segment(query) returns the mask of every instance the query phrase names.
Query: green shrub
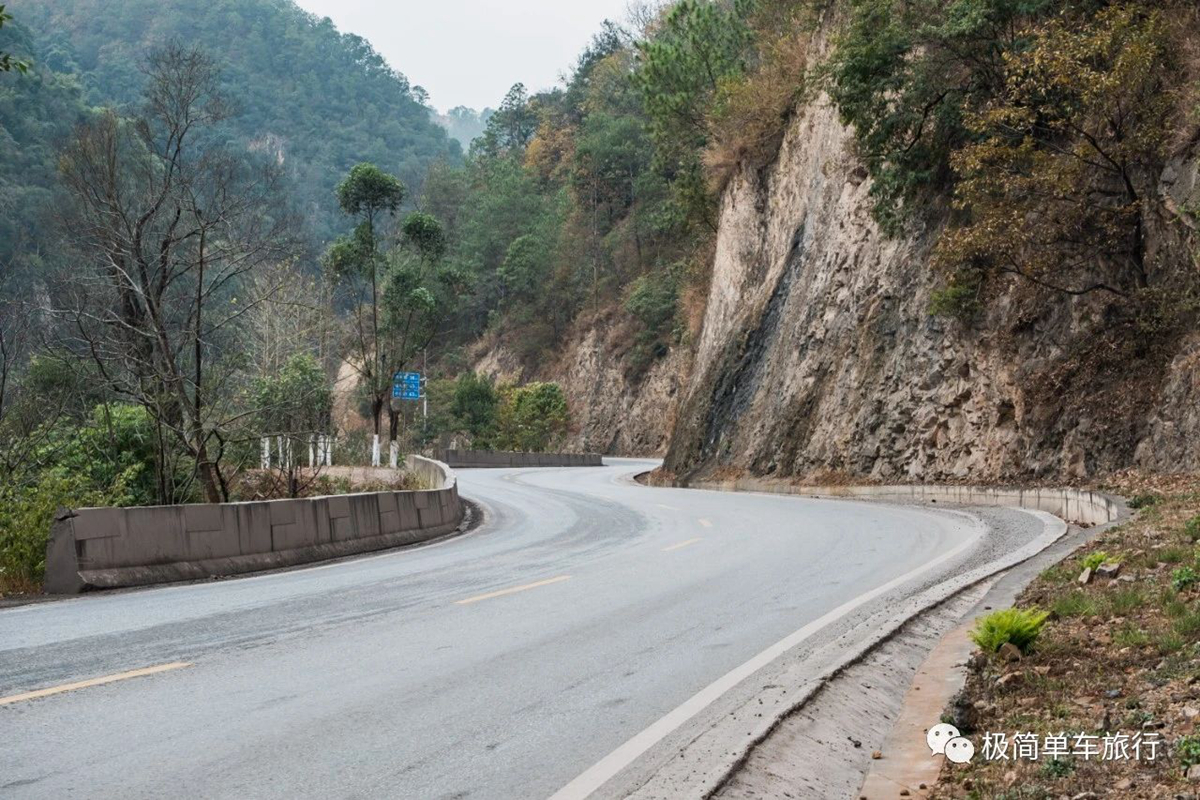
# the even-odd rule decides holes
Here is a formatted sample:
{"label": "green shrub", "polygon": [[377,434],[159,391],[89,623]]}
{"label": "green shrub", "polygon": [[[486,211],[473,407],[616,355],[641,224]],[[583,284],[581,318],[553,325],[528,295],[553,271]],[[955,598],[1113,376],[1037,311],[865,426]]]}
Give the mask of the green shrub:
{"label": "green shrub", "polygon": [[943,287],[933,291],[930,301],[929,312],[935,316],[949,317],[963,321],[967,321],[979,313],[982,307],[980,300],[981,288],[978,279],[965,281],[957,275],[954,280]]}
{"label": "green shrub", "polygon": [[1082,567],[1094,570],[1109,559],[1107,552],[1103,551],[1094,551],[1085,557],[1082,561]]}
{"label": "green shrub", "polygon": [[1194,585],[1200,578],[1192,567],[1181,567],[1176,569],[1172,573],[1172,585],[1176,591],[1181,591]]}
{"label": "green shrub", "polygon": [[469,432],[472,438],[472,446],[481,449],[489,448],[496,433],[498,412],[500,404],[500,394],[490,379],[472,372],[465,372],[459,376],[454,386],[451,408],[451,413],[458,426]]}
{"label": "green shrub", "polygon": [[996,652],[1004,643],[1011,643],[1023,652],[1027,652],[1038,636],[1049,614],[1034,607],[1027,609],[1012,608],[995,611],[977,620],[975,627],[971,634],[972,639],[984,652]]}
{"label": "green shrub", "polygon": [[1129,508],[1136,509],[1147,508],[1157,504],[1162,499],[1159,495],[1151,493],[1147,493],[1134,496],[1128,502]]}
{"label": "green shrub", "polygon": [[676,321],[678,298],[677,280],[671,271],[648,274],[635,280],[625,304],[625,310],[638,321],[640,329],[627,356],[628,372],[631,378],[641,377],[655,360],[665,355],[669,349],[669,341],[678,338]]}
{"label": "green shrub", "polygon": [[1187,521],[1184,526],[1184,534],[1193,542],[1200,541],[1200,515],[1196,515]]}
{"label": "green shrub", "polygon": [[557,383],[534,382],[522,386],[505,388],[502,392],[502,399],[498,414],[498,427],[497,444],[500,448],[531,452],[548,452],[562,445],[569,427],[569,414],[565,396]]}
{"label": "green shrub", "polygon": [[1174,751],[1175,756],[1181,768],[1185,770],[1191,766],[1200,763],[1200,735],[1193,734],[1180,737],[1175,744]]}
{"label": "green shrub", "polygon": [[53,471],[47,471],[40,476],[37,483],[30,485],[0,485],[0,591],[32,591],[37,589],[44,575],[46,550],[51,525],[56,511],[61,507],[78,507],[104,505],[108,499],[103,493],[88,488],[80,476],[68,477]]}

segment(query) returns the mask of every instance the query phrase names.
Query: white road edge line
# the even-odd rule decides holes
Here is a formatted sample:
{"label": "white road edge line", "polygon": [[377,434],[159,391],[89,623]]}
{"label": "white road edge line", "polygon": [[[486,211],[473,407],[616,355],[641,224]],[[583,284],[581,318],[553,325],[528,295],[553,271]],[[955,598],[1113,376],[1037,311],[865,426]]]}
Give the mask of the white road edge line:
{"label": "white road edge line", "polygon": [[978,542],[982,534],[981,530],[965,542],[934,560],[841,605],[777,642],[716,680],[626,742],[551,796],[550,800],[578,800],[589,796],[651,748],[747,678],[828,625],[874,599],[955,557]]}

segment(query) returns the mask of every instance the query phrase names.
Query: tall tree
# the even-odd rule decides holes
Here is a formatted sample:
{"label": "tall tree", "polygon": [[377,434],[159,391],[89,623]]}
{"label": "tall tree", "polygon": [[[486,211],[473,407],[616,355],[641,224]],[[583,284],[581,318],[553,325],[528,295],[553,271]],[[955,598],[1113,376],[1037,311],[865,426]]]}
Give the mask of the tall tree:
{"label": "tall tree", "polygon": [[230,115],[215,63],[203,52],[174,43],[150,54],[145,66],[147,86],[143,112],[131,121],[107,111],[81,127],[62,155],[61,172],[72,201],[65,212],[65,228],[74,235],[85,271],[65,277],[56,310],[68,320],[65,345],[92,361],[98,375],[112,393],[144,406],[156,426],[160,443],[159,499],[169,503],[175,495],[168,451],[182,446],[210,503],[228,499],[229,489],[220,465],[228,444],[227,429],[239,416],[231,401],[240,360],[235,323],[262,298],[244,295],[248,276],[262,264],[288,257],[293,246],[288,217],[277,210],[275,164],[249,161],[216,145],[218,126]]}
{"label": "tall tree", "polygon": [[[383,300],[382,350],[384,363],[390,375],[411,369],[417,358],[430,344],[453,309],[455,297],[461,289],[453,274],[441,268],[446,245],[444,232],[438,220],[428,213],[417,211],[408,215],[403,222],[401,243],[389,256],[389,266]],[[397,462],[399,425],[403,410],[399,401],[393,400],[389,405],[389,464],[395,468]]]}
{"label": "tall tree", "polygon": [[1129,3],[1106,8],[1089,21],[1065,16],[1021,31],[1028,45],[1004,59],[1003,84],[992,101],[965,121],[975,140],[955,153],[952,162],[957,172],[956,203],[962,218],[938,243],[939,260],[960,283],[971,284],[998,272],[1012,275],[1073,296],[1102,290],[1119,296],[1148,287],[1152,269],[1146,248],[1150,221],[1167,217],[1158,190],[1174,99],[1164,82],[1175,61],[1162,12]]}
{"label": "tall tree", "polygon": [[378,467],[380,459],[381,416],[389,397],[392,373],[388,371],[380,336],[381,223],[395,214],[404,198],[405,188],[399,179],[368,163],[361,163],[354,166],[337,188],[338,201],[343,212],[360,220],[351,236],[339,238],[326,254],[326,266],[335,282],[350,293],[353,318],[352,344],[354,351],[352,366],[359,374],[369,393],[374,433],[371,464]]}

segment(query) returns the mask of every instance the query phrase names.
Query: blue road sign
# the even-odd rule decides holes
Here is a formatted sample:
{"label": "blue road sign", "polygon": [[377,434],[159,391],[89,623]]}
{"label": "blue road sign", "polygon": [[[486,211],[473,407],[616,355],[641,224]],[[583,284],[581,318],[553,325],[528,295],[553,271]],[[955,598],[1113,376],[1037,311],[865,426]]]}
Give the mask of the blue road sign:
{"label": "blue road sign", "polygon": [[422,395],[421,390],[422,377],[419,372],[397,372],[394,376],[393,391],[392,398],[408,400],[420,400]]}

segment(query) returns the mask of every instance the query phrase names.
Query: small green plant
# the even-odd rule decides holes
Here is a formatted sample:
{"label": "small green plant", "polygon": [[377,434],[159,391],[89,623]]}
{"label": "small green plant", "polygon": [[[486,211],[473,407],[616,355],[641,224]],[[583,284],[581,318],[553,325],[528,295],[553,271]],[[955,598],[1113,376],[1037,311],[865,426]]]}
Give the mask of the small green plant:
{"label": "small green plant", "polygon": [[1094,570],[1109,559],[1108,553],[1104,551],[1094,551],[1085,557],[1082,561],[1083,568]]}
{"label": "small green plant", "polygon": [[1196,515],[1188,520],[1184,525],[1184,534],[1193,542],[1200,541],[1200,515]]}
{"label": "small green plant", "polygon": [[1157,551],[1157,558],[1165,563],[1181,563],[1191,555],[1190,551],[1181,547],[1168,547]]}
{"label": "small green plant", "polygon": [[1050,614],[1035,607],[1027,609],[1012,608],[995,611],[977,620],[975,627],[971,634],[972,640],[985,652],[996,652],[1004,643],[1011,643],[1024,653],[1029,651]]}
{"label": "small green plant", "polygon": [[1182,591],[1196,584],[1200,577],[1192,567],[1185,566],[1175,569],[1172,573],[1172,586],[1177,591]]}
{"label": "small green plant", "polygon": [[962,276],[956,276],[952,282],[934,291],[931,296],[929,310],[932,315],[954,318],[966,322],[979,313],[982,307],[980,300],[981,288],[978,278],[972,280],[968,275],[965,281]]}
{"label": "small green plant", "polygon": [[1135,496],[1128,501],[1129,508],[1138,509],[1147,508],[1155,505],[1161,501],[1161,496],[1153,493],[1148,493]]}
{"label": "small green plant", "polygon": [[1172,630],[1159,632],[1155,638],[1154,645],[1160,655],[1170,655],[1179,651],[1184,647],[1185,643],[1184,639],[1177,633]]}
{"label": "small green plant", "polygon": [[1081,616],[1091,616],[1097,614],[1097,606],[1095,600],[1088,594],[1080,590],[1073,590],[1054,599],[1051,609],[1056,616],[1062,618]]}
{"label": "small green plant", "polygon": [[1147,599],[1144,593],[1138,588],[1129,588],[1112,592],[1108,597],[1108,607],[1113,616],[1124,616],[1146,604]]}
{"label": "small green plant", "polygon": [[1186,615],[1189,611],[1187,604],[1178,597],[1178,593],[1173,589],[1168,587],[1164,587],[1161,593],[1160,600],[1160,604],[1165,614],[1169,617],[1174,618],[1178,618]]}
{"label": "small green plant", "polygon": [[1064,759],[1052,758],[1043,763],[1041,771],[1047,777],[1056,779],[1065,777],[1069,775],[1073,772],[1074,766],[1073,762]]}
{"label": "small green plant", "polygon": [[1182,636],[1193,636],[1200,631],[1200,611],[1190,611],[1174,619],[1173,626],[1174,631]]}
{"label": "small green plant", "polygon": [[1127,623],[1113,635],[1113,643],[1118,647],[1141,647],[1150,644],[1150,637],[1145,631],[1131,624]]}
{"label": "small green plant", "polygon": [[1074,579],[1076,574],[1072,571],[1069,565],[1065,566],[1059,564],[1046,568],[1040,575],[1041,580],[1052,585],[1063,585],[1069,583]]}
{"label": "small green plant", "polygon": [[1180,737],[1176,742],[1174,749],[1175,757],[1184,771],[1191,766],[1200,763],[1200,735],[1193,734]]}

